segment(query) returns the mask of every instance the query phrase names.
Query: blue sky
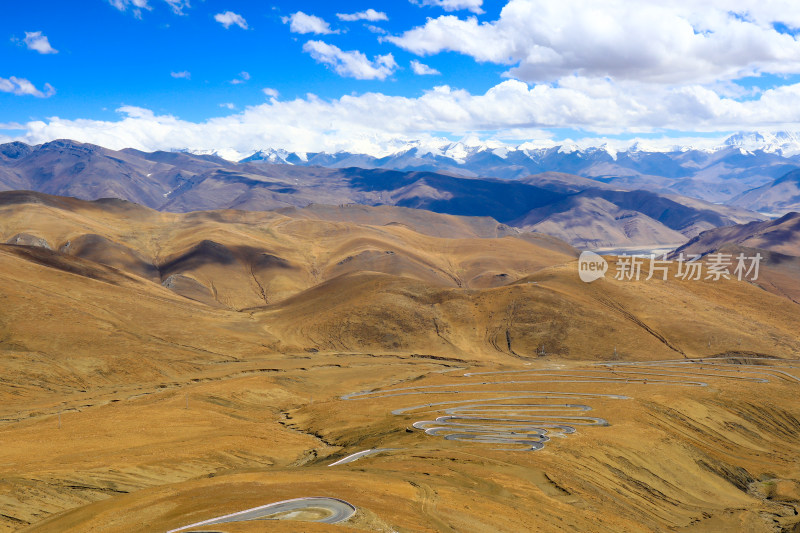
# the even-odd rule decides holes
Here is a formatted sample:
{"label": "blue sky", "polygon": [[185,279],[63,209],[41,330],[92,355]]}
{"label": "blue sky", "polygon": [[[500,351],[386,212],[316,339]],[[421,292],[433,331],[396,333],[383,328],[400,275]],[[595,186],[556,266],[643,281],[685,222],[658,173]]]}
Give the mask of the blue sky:
{"label": "blue sky", "polygon": [[0,138],[40,142],[62,135],[116,147],[132,145],[141,148],[230,148],[243,152],[268,146],[298,150],[361,149],[376,152],[410,139],[469,138],[498,143],[545,142],[567,138],[622,139],[674,137],[703,138],[738,130],[793,129],[800,118],[800,10],[792,9],[794,0],[677,2],[666,8],[654,0],[597,2],[590,0],[420,0],[321,2],[309,1],[275,2],[232,0],[85,0],[77,10],[74,3],[59,1],[6,2],[0,22]]}
{"label": "blue sky", "polygon": [[[264,102],[263,87],[277,88],[282,98],[301,97],[310,92],[325,98],[338,98],[344,94],[377,91],[394,95],[416,96],[445,78],[470,91],[483,92],[496,84],[505,67],[478,63],[468,57],[453,53],[427,59],[427,64],[443,73],[437,80],[415,75],[408,66],[411,60],[420,58],[389,43],[383,43],[365,26],[372,25],[393,33],[421,24],[429,17],[443,13],[442,9],[399,2],[382,2],[389,21],[341,22],[336,13],[357,13],[377,6],[374,2],[351,1],[325,2],[272,2],[196,0],[179,15],[166,2],[150,1],[151,10],[141,10],[138,18],[130,7],[124,12],[101,0],[86,0],[77,11],[73,2],[9,2],[0,21],[0,32],[5,38],[0,51],[1,76],[25,77],[39,87],[48,82],[56,88],[56,95],[50,98],[20,98],[8,93],[0,93],[1,122],[25,122],[57,115],[64,118],[115,118],[114,110],[123,105],[134,105],[196,121],[222,114],[220,104],[234,103],[239,108]],[[280,19],[300,11],[325,19],[338,34],[324,35],[324,40],[345,50],[358,50],[369,56],[392,53],[400,67],[389,80],[358,80],[338,75],[303,52],[303,43],[316,36],[295,34]],[[58,54],[39,54],[13,39],[24,40],[25,32],[42,31]],[[213,17],[228,10],[240,15],[247,21],[248,31],[233,25],[227,29]],[[498,13],[501,2],[484,3],[484,19]],[[247,83],[231,84],[243,71],[251,75]],[[173,78],[172,73],[189,72],[191,79]]]}

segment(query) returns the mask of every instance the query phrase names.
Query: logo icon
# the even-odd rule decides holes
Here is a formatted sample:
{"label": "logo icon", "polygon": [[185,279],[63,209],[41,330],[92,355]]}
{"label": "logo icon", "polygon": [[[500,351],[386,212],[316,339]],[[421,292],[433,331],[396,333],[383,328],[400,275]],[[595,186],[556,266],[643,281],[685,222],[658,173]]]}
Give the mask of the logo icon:
{"label": "logo icon", "polygon": [[578,265],[579,265],[579,274],[580,278],[583,282],[590,283],[604,277],[609,267],[607,261],[601,256],[593,252],[585,251],[580,254]]}

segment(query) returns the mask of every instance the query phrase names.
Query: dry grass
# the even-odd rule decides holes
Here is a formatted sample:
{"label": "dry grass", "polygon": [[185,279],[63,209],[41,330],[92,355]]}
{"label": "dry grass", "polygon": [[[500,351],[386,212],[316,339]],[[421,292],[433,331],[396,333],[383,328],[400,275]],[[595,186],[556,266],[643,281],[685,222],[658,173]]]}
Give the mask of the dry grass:
{"label": "dry grass", "polygon": [[[800,508],[797,383],[772,377],[769,383],[716,378],[697,366],[690,369],[708,388],[619,380],[615,372],[591,364],[617,355],[618,360],[647,361],[739,354],[755,362],[798,359],[800,319],[795,302],[746,283],[578,281],[570,250],[516,239],[449,239],[422,235],[407,228],[295,219],[284,215],[236,213],[169,215],[128,207],[116,211],[77,204],[71,207],[30,206],[0,215],[0,237],[29,232],[56,246],[92,232],[136,252],[111,254],[108,263],[29,247],[0,247],[0,531],[157,531],[288,498],[317,495],[343,498],[360,508],[357,517],[344,525],[269,523],[274,531],[599,531],[792,531]],[[410,395],[345,401],[341,395],[364,390],[482,381],[461,376],[466,371],[540,370],[579,374],[595,370],[617,381],[538,384],[539,390],[628,395],[630,400],[592,399],[593,415],[609,420],[610,427],[585,427],[534,452],[498,451],[493,445],[447,440],[409,428],[419,417],[390,413],[414,400]],[[178,255],[185,265],[174,271],[217,291],[206,303],[188,299],[141,274],[131,257],[143,257],[161,267]],[[349,454],[373,447],[395,450],[336,467],[326,465]],[[268,258],[255,277],[245,269],[248,259],[268,252],[293,266]],[[219,531],[256,531],[265,524],[220,525]],[[184,252],[212,240],[233,254],[208,246],[191,256]],[[434,394],[417,403],[451,401],[454,395]],[[258,283],[275,298],[259,302]],[[498,273],[507,273],[505,282],[486,282]],[[527,385],[503,384],[512,393]]]}

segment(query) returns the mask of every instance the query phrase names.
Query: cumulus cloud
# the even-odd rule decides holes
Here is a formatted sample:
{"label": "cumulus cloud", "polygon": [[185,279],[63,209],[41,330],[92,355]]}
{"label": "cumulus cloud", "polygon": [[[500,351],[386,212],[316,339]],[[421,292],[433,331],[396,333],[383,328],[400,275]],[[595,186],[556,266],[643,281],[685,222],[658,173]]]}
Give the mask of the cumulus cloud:
{"label": "cumulus cloud", "polygon": [[221,102],[220,107],[225,108],[230,110],[234,110],[236,108],[235,104],[231,103],[222,103]]}
{"label": "cumulus cloud", "polygon": [[388,21],[388,15],[384,12],[380,12],[371,8],[363,11],[350,14],[338,13],[336,16],[343,21],[352,21],[365,20],[373,22],[378,21]]}
{"label": "cumulus cloud", "polygon": [[261,91],[268,97],[277,99],[279,96],[279,91],[273,88],[265,88]]}
{"label": "cumulus cloud", "polygon": [[445,51],[454,51],[471,56],[477,61],[509,65],[508,76],[531,82],[551,82],[565,76],[604,77],[668,84],[691,83],[709,83],[765,73],[782,74],[800,73],[800,41],[794,34],[778,31],[778,27],[800,28],[800,10],[794,8],[794,0],[776,0],[769,2],[750,0],[709,0],[702,2],[683,0],[666,3],[659,0],[640,0],[633,9],[628,0],[567,0],[555,3],[549,0],[509,0],[496,21],[480,23],[475,16],[462,19],[452,14],[430,19],[424,25],[386,39],[418,55],[430,55]]}
{"label": "cumulus cloud", "polygon": [[606,79],[567,78],[554,85],[530,85],[516,80],[506,80],[480,95],[442,85],[415,98],[370,93],[327,100],[312,95],[288,101],[274,99],[234,114],[197,123],[135,107],[124,107],[119,110],[123,117],[115,121],[51,119],[26,123],[19,139],[33,144],[59,138],[69,138],[115,148],[131,147],[146,150],[179,148],[216,149],[222,146],[246,152],[267,146],[299,151],[349,151],[371,153],[379,152],[401,139],[430,139],[430,132],[444,132],[457,136],[475,133],[485,137],[515,139],[538,135],[542,128],[569,128],[604,135],[658,132],[662,130],[723,132],[741,130],[792,130],[800,120],[800,83],[766,90],[755,99],[740,101],[720,96],[710,89],[696,85],[674,88],[636,82],[616,82]]}
{"label": "cumulus cloud", "polygon": [[229,29],[233,25],[237,26],[245,30],[248,30],[248,25],[245,19],[240,15],[231,11],[227,11],[223,13],[219,13],[214,16],[214,19],[225,27],[225,29]]}
{"label": "cumulus cloud", "polygon": [[299,11],[291,15],[281,19],[284,24],[290,24],[290,32],[301,34],[335,34],[340,32],[337,30],[332,30],[328,22],[321,18],[313,15],[309,15],[301,11]]}
{"label": "cumulus cloud", "polygon": [[397,64],[392,54],[380,55],[371,60],[364,54],[358,51],[344,51],[337,47],[321,41],[308,41],[303,47],[304,51],[308,53],[318,62],[326,65],[341,76],[354,78],[362,80],[370,80],[375,79],[384,80],[396,70]]}
{"label": "cumulus cloud", "polygon": [[409,0],[413,3],[419,5],[440,7],[447,11],[468,10],[477,14],[481,14],[485,12],[481,8],[484,0]]}
{"label": "cumulus cloud", "polygon": [[171,72],[171,76],[176,79],[191,79],[191,73],[188,71],[173,72],[175,71]]}
{"label": "cumulus cloud", "polygon": [[55,54],[59,52],[52,47],[47,36],[43,35],[41,31],[35,32],[25,32],[24,42],[28,49],[35,51],[41,54]]}
{"label": "cumulus cloud", "polygon": [[22,96],[29,95],[41,98],[48,98],[54,95],[56,92],[53,86],[46,82],[42,90],[37,89],[33,83],[26,79],[12,76],[8,79],[0,77],[0,92],[4,92]]}
{"label": "cumulus cloud", "polygon": [[230,83],[235,85],[242,84],[249,80],[250,80],[251,76],[248,72],[244,71],[242,71],[237,78],[233,79]]}
{"label": "cumulus cloud", "polygon": [[441,74],[439,71],[420,62],[416,60],[411,60],[410,65],[414,73],[418,75],[437,75]]}

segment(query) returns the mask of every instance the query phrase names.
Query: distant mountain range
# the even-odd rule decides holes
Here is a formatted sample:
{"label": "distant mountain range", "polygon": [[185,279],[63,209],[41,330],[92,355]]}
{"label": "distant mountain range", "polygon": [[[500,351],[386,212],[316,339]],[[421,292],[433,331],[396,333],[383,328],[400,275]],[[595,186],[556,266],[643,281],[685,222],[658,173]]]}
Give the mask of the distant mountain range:
{"label": "distant mountain range", "polygon": [[83,199],[120,198],[162,211],[181,212],[222,209],[267,210],[322,204],[335,205],[351,204],[400,206],[454,215],[488,217],[519,230],[549,234],[583,248],[678,245],[708,229],[766,218],[741,208],[717,205],[679,195],[629,189],[565,173],[545,173],[514,180],[491,178],[473,178],[423,171],[406,172],[381,169],[311,167],[259,162],[234,163],[215,156],[168,152],[147,153],[131,149],[115,151],[92,145],[62,140],[35,146],[18,143],[0,145],[0,190],[29,190]]}
{"label": "distant mountain range", "polygon": [[739,198],[752,189],[768,185],[788,172],[800,167],[800,133],[759,133],[737,133],[715,148],[703,149],[674,146],[665,150],[638,144],[620,152],[607,146],[583,148],[573,145],[542,147],[526,144],[511,148],[495,143],[469,142],[411,142],[386,155],[378,156],[345,152],[329,153],[296,153],[278,149],[264,149],[244,158],[242,162],[262,162],[303,166],[381,168],[397,170],[442,172],[475,177],[493,177],[513,179],[548,171],[574,174],[628,189],[646,189],[653,192],[691,196],[715,203],[730,203],[753,209],[746,198]]}

